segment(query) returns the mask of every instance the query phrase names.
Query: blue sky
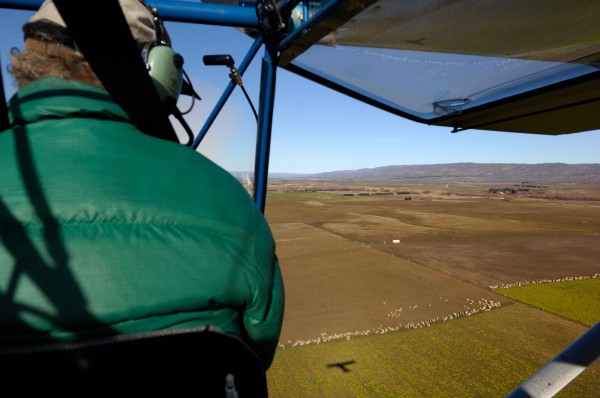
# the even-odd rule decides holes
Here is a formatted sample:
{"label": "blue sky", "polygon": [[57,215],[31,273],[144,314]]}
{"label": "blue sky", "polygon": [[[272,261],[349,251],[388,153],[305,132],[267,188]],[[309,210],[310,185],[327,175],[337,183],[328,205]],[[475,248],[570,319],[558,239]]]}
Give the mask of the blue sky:
{"label": "blue sky", "polygon": [[[552,162],[575,163],[599,163],[600,131],[596,131],[558,136],[544,136],[472,130],[451,134],[450,129],[423,125],[400,118],[352,99],[283,70],[278,70],[274,125],[271,148],[270,172],[285,172],[308,173],[366,168],[391,165],[465,162],[498,163],[539,163]],[[227,53],[231,54],[239,66],[252,40],[233,28],[211,27],[168,22],[167,26],[175,49],[185,57],[185,68],[202,100],[196,104],[188,120],[194,131],[198,131],[228,82],[229,69],[219,66],[205,67],[202,62],[202,55]],[[256,122],[249,106],[240,90],[236,89],[230,101],[208,135],[201,148],[202,152],[229,170],[252,170]],[[10,47],[22,48],[21,27],[32,12],[0,10],[2,25],[0,39],[0,52],[5,90],[9,96],[14,90],[11,77],[6,75]],[[255,105],[258,106],[260,64],[258,55],[244,77],[244,84]],[[187,108],[183,99],[180,108]]]}

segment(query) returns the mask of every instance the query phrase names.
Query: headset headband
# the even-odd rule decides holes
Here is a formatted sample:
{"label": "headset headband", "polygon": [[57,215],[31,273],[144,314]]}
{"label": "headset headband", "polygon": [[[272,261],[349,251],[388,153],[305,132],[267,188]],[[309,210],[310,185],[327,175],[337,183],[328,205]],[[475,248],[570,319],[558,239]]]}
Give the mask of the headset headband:
{"label": "headset headband", "polygon": [[167,31],[166,30],[163,22],[158,15],[158,12],[156,8],[151,7],[142,0],[140,1],[148,10],[152,16],[152,18],[154,25],[156,37],[156,43],[159,44],[171,46],[171,41]]}

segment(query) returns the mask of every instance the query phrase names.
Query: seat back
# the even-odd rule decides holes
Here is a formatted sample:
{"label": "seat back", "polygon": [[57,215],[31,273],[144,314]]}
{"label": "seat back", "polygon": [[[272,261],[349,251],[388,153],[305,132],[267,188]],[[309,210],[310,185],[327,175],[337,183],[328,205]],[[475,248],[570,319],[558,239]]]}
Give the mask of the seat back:
{"label": "seat back", "polygon": [[203,328],[160,331],[71,342],[54,342],[42,345],[12,346],[0,347],[0,371],[3,387],[22,392],[30,390],[86,393],[91,392],[160,392],[165,386],[169,394],[183,392],[202,397],[268,397],[266,375],[260,360],[252,350],[240,339],[208,327]]}

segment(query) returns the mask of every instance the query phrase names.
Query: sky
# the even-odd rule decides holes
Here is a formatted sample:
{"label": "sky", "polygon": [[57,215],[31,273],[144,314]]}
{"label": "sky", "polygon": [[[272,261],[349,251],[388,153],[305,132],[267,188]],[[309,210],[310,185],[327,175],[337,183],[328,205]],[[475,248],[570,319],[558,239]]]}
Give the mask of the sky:
{"label": "sky", "polygon": [[[559,136],[551,136],[472,130],[452,134],[449,128],[428,126],[407,120],[365,104],[279,68],[278,73],[269,172],[274,173],[315,173],[339,170],[351,170],[393,165],[431,164],[465,162],[492,163],[600,163],[600,130]],[[193,131],[198,132],[229,81],[229,69],[223,66],[204,66],[202,56],[210,54],[231,54],[239,66],[253,40],[234,28],[207,26],[167,22],[166,26],[176,51],[182,54],[185,60],[184,68],[202,99],[195,104],[187,119]],[[237,88],[200,147],[201,152],[230,171],[248,171],[253,169],[256,122],[251,109],[241,91]],[[10,97],[15,90],[13,80],[6,72],[11,47],[23,48],[21,28],[33,12],[0,9],[0,57],[6,96]],[[244,85],[254,104],[258,108],[261,50],[244,76]],[[188,107],[189,101],[184,97],[178,106],[183,110]]]}

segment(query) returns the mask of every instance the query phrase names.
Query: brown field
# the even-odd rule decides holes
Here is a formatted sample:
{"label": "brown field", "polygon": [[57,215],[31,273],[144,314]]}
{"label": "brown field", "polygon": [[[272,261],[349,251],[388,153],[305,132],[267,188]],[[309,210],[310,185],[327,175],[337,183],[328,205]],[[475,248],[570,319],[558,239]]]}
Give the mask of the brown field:
{"label": "brown field", "polygon": [[480,301],[484,299],[493,302],[506,303],[510,301],[502,296],[435,271],[385,253],[370,245],[359,243],[302,223],[273,223],[272,228],[278,243],[278,253],[284,275],[286,290],[286,313],[281,341],[285,345],[339,335],[358,332],[367,333],[410,323],[426,322],[466,310],[471,311],[485,307]]}
{"label": "brown field", "polygon": [[[506,200],[480,197],[472,186],[469,195],[442,196],[423,186],[423,193],[415,194],[407,201],[402,196],[349,198],[334,192],[271,193],[266,214],[275,236],[286,289],[286,311],[280,346],[285,353],[276,357],[272,373],[277,374],[286,361],[298,356],[286,350],[323,343],[339,344],[366,336],[403,334],[402,330],[409,330],[438,325],[488,312],[492,315],[498,308],[511,307],[514,301],[491,291],[490,286],[526,281],[593,275],[600,272],[600,203],[593,201],[560,201],[513,198]],[[566,320],[578,331],[586,330],[582,325]],[[550,351],[543,358],[551,359],[557,352]],[[598,378],[597,365],[591,376]],[[513,379],[508,385],[519,385]]]}
{"label": "brown field", "polygon": [[[541,201],[521,200],[501,201],[492,199],[412,200],[378,198],[369,200],[317,201],[294,202],[290,201],[274,201],[268,205],[267,214],[272,224],[299,222],[372,247],[400,258],[426,266],[485,288],[493,285],[540,279],[551,279],[581,275],[591,275],[600,271],[600,266],[597,260],[600,256],[600,202]],[[400,244],[391,243],[395,239],[400,240]]]}

